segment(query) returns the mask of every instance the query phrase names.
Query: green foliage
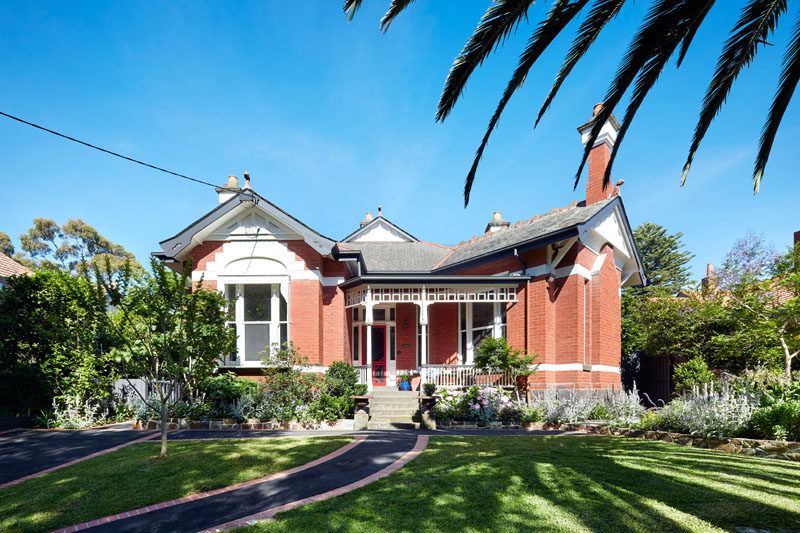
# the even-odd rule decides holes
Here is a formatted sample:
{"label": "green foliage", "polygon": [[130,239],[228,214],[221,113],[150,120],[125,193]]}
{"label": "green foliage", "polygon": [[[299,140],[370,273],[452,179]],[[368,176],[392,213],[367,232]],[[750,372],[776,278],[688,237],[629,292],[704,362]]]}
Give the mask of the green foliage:
{"label": "green foliage", "polygon": [[14,276],[9,279],[9,285],[0,291],[0,379],[4,385],[0,389],[0,404],[7,413],[14,414],[50,409],[53,398],[57,398],[62,404],[68,400],[81,402],[88,399],[109,409],[112,398],[111,384],[119,375],[104,357],[114,344],[104,318],[105,301],[98,302],[95,297],[96,287],[85,280],[60,272],[39,272],[29,276]]}
{"label": "green foliage", "polygon": [[598,402],[587,416],[587,420],[603,420],[609,418],[609,413],[606,407],[602,402]]}
{"label": "green foliage", "polygon": [[662,226],[648,222],[644,222],[634,229],[633,233],[635,242],[640,256],[649,287],[666,289],[673,292],[687,287],[690,282],[690,269],[688,264],[695,256],[687,251],[682,240],[683,234],[679,232],[671,234]]}
{"label": "green foliage", "polygon": [[519,398],[520,381],[525,381],[521,388],[525,390],[527,386],[527,380],[519,380],[536,372],[534,365],[536,358],[534,354],[529,353],[509,347],[506,338],[495,338],[487,335],[480,343],[475,350],[474,363],[479,370],[489,373],[509,373],[517,385],[517,394]]}
{"label": "green foliage", "polygon": [[781,399],[758,409],[753,413],[751,424],[763,438],[772,439],[800,441],[800,399]]}
{"label": "green foliage", "polygon": [[27,265],[32,265],[36,270],[63,271],[85,275],[97,268],[104,268],[108,263],[115,271],[126,263],[141,271],[133,255],[120,245],[113,243],[103,236],[93,227],[78,219],[69,219],[63,226],[59,226],[55,221],[41,217],[34,219],[34,225],[24,234],[20,235],[21,248],[30,255],[16,258]]}
{"label": "green foliage", "polygon": [[321,390],[332,396],[348,396],[354,394],[358,384],[358,371],[351,365],[342,361],[334,361],[329,367],[323,379]]}
{"label": "green foliage", "polygon": [[399,373],[398,374],[398,381],[402,383],[410,383],[411,379],[411,374],[407,371],[403,371]]}
{"label": "green foliage", "polygon": [[709,369],[704,359],[698,356],[684,363],[680,364],[675,367],[673,378],[676,392],[682,393],[702,384],[712,384],[716,382],[716,377],[713,372]]}
{"label": "green foliage", "polygon": [[9,236],[5,232],[0,232],[0,252],[10,257],[12,257],[15,253],[15,249],[13,244]]}
{"label": "green foliage", "polygon": [[281,347],[276,344],[264,352],[263,360],[264,365],[263,370],[265,387],[275,408],[274,417],[280,420],[286,420],[298,418],[301,407],[306,408],[314,399],[314,389],[319,386],[320,380],[315,374],[301,371],[309,365],[307,360],[292,343],[288,343]]}
{"label": "green foliage", "polygon": [[220,375],[205,378],[198,382],[196,389],[197,393],[205,395],[206,400],[220,406],[233,404],[240,397],[245,394],[255,394],[259,392],[262,387],[260,383],[251,379],[237,377],[233,372],[227,372]]}
{"label": "green foliage", "polygon": [[436,391],[436,385],[433,383],[426,383],[422,385],[422,387],[424,395],[428,396],[432,396]]}

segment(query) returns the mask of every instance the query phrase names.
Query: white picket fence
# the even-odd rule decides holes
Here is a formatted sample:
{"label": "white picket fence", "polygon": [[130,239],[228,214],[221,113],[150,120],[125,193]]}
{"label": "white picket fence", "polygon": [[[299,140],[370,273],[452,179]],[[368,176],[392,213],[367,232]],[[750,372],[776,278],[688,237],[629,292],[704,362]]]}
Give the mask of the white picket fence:
{"label": "white picket fence", "polygon": [[475,385],[480,386],[507,387],[516,386],[513,377],[510,373],[495,373],[487,374],[478,369],[473,365],[422,365],[419,370],[422,378],[422,383],[434,383],[437,387],[458,388],[467,387]]}
{"label": "white picket fence", "polygon": [[[130,379],[121,379],[114,382],[114,393],[125,401],[129,403],[140,396],[135,392],[137,391],[146,398],[157,395],[155,388],[155,384],[143,379],[135,378]],[[183,395],[183,391],[180,387],[176,387],[170,396],[169,403],[175,403],[179,401]],[[168,387],[170,382],[166,381],[161,381],[157,383],[162,387]]]}

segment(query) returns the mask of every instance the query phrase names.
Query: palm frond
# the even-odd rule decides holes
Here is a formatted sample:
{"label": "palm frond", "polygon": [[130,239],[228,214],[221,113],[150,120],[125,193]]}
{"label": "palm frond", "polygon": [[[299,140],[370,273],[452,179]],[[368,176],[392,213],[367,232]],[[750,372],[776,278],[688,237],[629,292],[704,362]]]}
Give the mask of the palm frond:
{"label": "palm frond", "polygon": [[343,7],[343,10],[348,17],[348,20],[352,21],[354,16],[356,12],[361,6],[363,0],[345,0]]}
{"label": "palm frond", "polygon": [[[694,19],[699,7],[707,2],[701,3],[695,0],[657,0],[651,7],[622,60],[604,100],[604,105],[592,119],[592,126],[575,179],[574,186],[577,188],[583,168],[602,128],[623,96],[630,87],[637,75],[649,64],[654,67],[657,63],[650,63],[662,51],[670,48],[673,50],[685,36],[690,26],[686,22]],[[605,183],[607,183],[611,165],[607,167]],[[615,150],[619,145],[621,140],[618,135]]]}
{"label": "palm frond", "polygon": [[513,94],[523,85],[528,73],[543,52],[586,4],[589,0],[558,0],[553,6],[530,38],[526,47],[519,59],[518,64],[489,123],[487,130],[478,148],[471,168],[465,181],[464,191],[465,207],[468,205],[470,193],[473,184],[477,169],[488,141],[502,113]]}
{"label": "palm frond", "polygon": [[496,0],[486,11],[472,35],[468,40],[460,54],[455,59],[446,79],[444,88],[437,107],[436,120],[443,121],[450,112],[463,91],[468,79],[476,68],[481,65],[487,56],[502,43],[509,34],[518,26],[522,19],[526,17],[528,9],[535,0]]}
{"label": "palm frond", "polygon": [[676,64],[677,67],[680,67],[697,31],[705,19],[713,4],[713,2],[705,4],[705,8],[700,10],[691,23],[691,27],[682,41],[681,48]]}
{"label": "palm frond", "polygon": [[708,129],[724,103],[737,76],[754,58],[758,50],[775,28],[780,17],[786,10],[786,0],[751,0],[744,8],[726,43],[718,60],[714,76],[707,89],[687,159],[683,169],[680,185],[684,184],[697,150]]}
{"label": "palm frond", "polygon": [[395,18],[415,0],[392,0],[389,9],[382,19],[381,18],[380,30],[385,33]]}
{"label": "palm frond", "polygon": [[784,57],[779,86],[770,108],[770,111],[762,131],[753,177],[754,187],[754,194],[758,193],[761,181],[771,150],[777,130],[779,126],[800,79],[800,14],[799,12],[793,31],[792,39]]}
{"label": "palm frond", "polygon": [[598,0],[593,6],[578,30],[576,36],[556,78],[537,116],[534,127],[536,127],[552,102],[563,83],[577,63],[589,49],[607,23],[616,16],[626,0]]}
{"label": "palm frond", "polygon": [[677,10],[675,14],[675,25],[671,28],[669,33],[662,38],[651,51],[651,56],[642,67],[635,81],[630,103],[629,103],[604,173],[604,184],[609,184],[611,171],[619,148],[637,112],[650,90],[656,83],[664,67],[681,43],[683,53],[687,39],[691,40],[698,27],[698,21],[703,19],[716,0],[706,0],[702,4],[685,2],[682,10]]}

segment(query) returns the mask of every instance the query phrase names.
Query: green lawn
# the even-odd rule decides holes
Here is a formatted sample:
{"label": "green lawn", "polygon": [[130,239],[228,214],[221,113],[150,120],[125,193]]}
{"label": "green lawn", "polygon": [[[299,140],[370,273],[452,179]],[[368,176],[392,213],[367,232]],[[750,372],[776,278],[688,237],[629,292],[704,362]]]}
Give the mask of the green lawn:
{"label": "green lawn", "polygon": [[203,491],[226,486],[298,466],[331,452],[350,441],[351,437],[317,437],[313,438],[277,438],[261,439],[169,442],[167,458],[159,458],[160,442],[139,443],[111,453],[79,463],[28,481],[0,490],[0,531],[46,531]]}
{"label": "green lawn", "polygon": [[744,526],[777,530],[800,530],[800,464],[739,456],[658,442],[609,436],[561,437],[435,437],[421,456],[387,478],[337,498],[304,506],[279,515],[276,522],[267,522],[242,530],[271,532],[322,531],[362,532],[395,531],[433,532],[520,531],[722,531]]}

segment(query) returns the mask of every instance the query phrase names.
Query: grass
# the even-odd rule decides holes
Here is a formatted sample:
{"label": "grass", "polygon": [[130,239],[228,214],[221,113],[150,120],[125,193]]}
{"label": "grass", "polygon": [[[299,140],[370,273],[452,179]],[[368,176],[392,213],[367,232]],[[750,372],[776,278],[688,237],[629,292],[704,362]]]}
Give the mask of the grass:
{"label": "grass", "polygon": [[564,437],[440,437],[432,438],[425,452],[393,475],[340,497],[298,508],[279,515],[275,522],[265,522],[239,530],[251,532],[326,531],[357,532],[399,531],[431,532],[600,531],[718,531],[746,527],[796,531],[800,526],[800,464],[774,460],[751,458],[657,442],[606,436]]}
{"label": "grass", "polygon": [[166,459],[159,458],[160,442],[139,443],[0,490],[0,531],[46,531],[195,493],[222,487],[292,468],[327,454],[349,442],[351,437],[316,437],[312,438],[280,438],[233,440],[170,442]]}

